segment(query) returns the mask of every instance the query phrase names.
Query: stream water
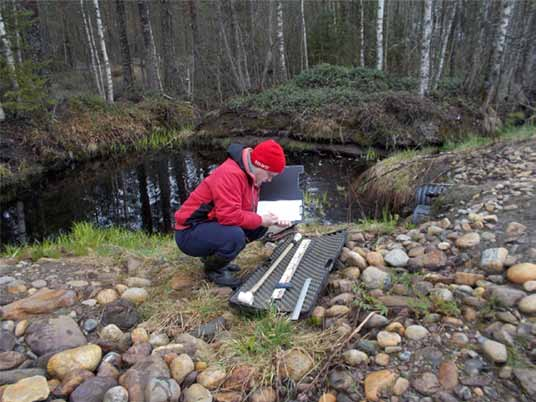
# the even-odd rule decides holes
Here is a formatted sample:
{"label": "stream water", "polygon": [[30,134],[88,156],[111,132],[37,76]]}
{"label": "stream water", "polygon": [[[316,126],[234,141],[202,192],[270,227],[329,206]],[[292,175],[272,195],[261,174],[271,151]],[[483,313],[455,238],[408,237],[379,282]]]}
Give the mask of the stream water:
{"label": "stream water", "polygon": [[[211,170],[224,160],[226,156],[224,152],[185,150],[171,153],[147,153],[126,158],[92,162],[74,170],[44,178],[30,190],[21,192],[13,199],[0,205],[0,247],[9,244],[40,240],[68,232],[75,222],[88,221],[102,227],[117,225],[136,230],[142,229],[148,232],[172,232],[173,214],[187,198],[189,194]],[[362,160],[343,157],[325,156],[307,153],[289,153],[287,163],[304,165],[305,173],[301,179],[301,186],[304,191],[305,211],[305,222],[338,223],[347,222],[358,213],[350,207],[347,195],[350,181],[367,167]]]}

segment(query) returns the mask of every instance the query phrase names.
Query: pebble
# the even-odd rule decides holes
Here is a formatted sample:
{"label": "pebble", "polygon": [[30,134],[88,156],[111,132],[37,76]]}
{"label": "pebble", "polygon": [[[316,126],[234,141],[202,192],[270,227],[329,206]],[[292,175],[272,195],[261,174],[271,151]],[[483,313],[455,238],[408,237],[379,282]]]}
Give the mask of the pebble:
{"label": "pebble", "polygon": [[97,327],[98,325],[98,321],[94,319],[86,319],[83,324],[83,328],[86,332],[90,332],[94,331]]}
{"label": "pebble", "polygon": [[150,335],[149,342],[154,348],[166,345],[170,343],[170,340],[166,333],[154,333]]}
{"label": "pebble", "polygon": [[201,385],[196,383],[187,388],[184,392],[184,402],[212,402],[213,398],[209,390]]}
{"label": "pebble", "polygon": [[399,249],[394,249],[385,255],[384,260],[390,265],[394,267],[405,267],[409,261],[409,257],[403,250]]}
{"label": "pebble", "polygon": [[410,384],[408,380],[402,377],[399,377],[396,381],[394,385],[392,390],[395,395],[400,396],[404,394],[407,390],[409,388]]}
{"label": "pebble", "polygon": [[379,345],[382,347],[392,346],[396,346],[400,344],[401,342],[401,336],[396,333],[389,332],[385,331],[380,331],[377,336],[377,340]]}
{"label": "pebble", "polygon": [[406,328],[405,333],[405,337],[409,339],[417,341],[427,337],[430,333],[429,332],[425,327],[418,325],[411,325]]}
{"label": "pebble", "polygon": [[102,329],[100,333],[100,336],[102,339],[114,342],[118,342],[123,336],[124,334],[122,330],[114,324],[109,324]]}
{"label": "pebble", "polygon": [[19,380],[14,384],[8,385],[4,390],[2,397],[2,402],[30,402],[44,400],[48,398],[50,392],[46,378],[42,376],[34,376]]}
{"label": "pebble", "polygon": [[119,295],[115,289],[106,289],[102,290],[97,294],[96,299],[99,304],[103,305],[111,303],[119,298]]}
{"label": "pebble", "polygon": [[528,314],[532,314],[536,313],[536,294],[532,294],[521,299],[518,304],[518,307],[521,312]]}
{"label": "pebble", "polygon": [[493,248],[487,249],[482,252],[481,260],[480,264],[483,269],[489,272],[502,272],[504,265],[506,259],[508,255],[508,249],[500,247],[502,248]]}
{"label": "pebble", "polygon": [[194,363],[188,354],[182,354],[173,359],[170,365],[170,369],[172,377],[177,381],[180,385],[189,373],[190,374],[195,368]]}
{"label": "pebble", "polygon": [[142,288],[128,288],[125,292],[121,294],[121,298],[122,298],[136,305],[142,304],[142,303],[146,301],[149,296],[149,295],[146,289]]}
{"label": "pebble", "polygon": [[352,349],[345,351],[342,356],[345,363],[346,364],[355,367],[360,365],[361,364],[367,364],[369,359],[368,355],[365,353],[361,351],[355,349]]}
{"label": "pebble", "polygon": [[532,281],[536,280],[536,264],[528,263],[521,263],[513,266],[508,269],[506,273],[507,278],[512,282],[518,284],[524,284],[525,282]]}
{"label": "pebble", "polygon": [[116,386],[111,388],[105,393],[103,398],[103,402],[128,402],[129,397],[128,392],[124,387],[120,386]]}
{"label": "pebble", "polygon": [[472,248],[480,244],[480,236],[478,233],[474,232],[469,232],[471,233],[467,233],[456,240],[456,246],[460,248]]}
{"label": "pebble", "polygon": [[504,344],[488,339],[483,342],[482,346],[483,352],[492,362],[497,363],[506,363],[508,355],[507,350]]}
{"label": "pebble", "polygon": [[364,381],[365,393],[367,400],[374,401],[379,401],[379,393],[384,390],[391,388],[394,384],[396,380],[396,375],[392,371],[388,370],[375,371],[377,372],[368,373]]}
{"label": "pebble", "polygon": [[362,272],[361,279],[365,285],[369,289],[382,289],[389,286],[391,282],[391,276],[387,273],[375,267],[368,267]]}

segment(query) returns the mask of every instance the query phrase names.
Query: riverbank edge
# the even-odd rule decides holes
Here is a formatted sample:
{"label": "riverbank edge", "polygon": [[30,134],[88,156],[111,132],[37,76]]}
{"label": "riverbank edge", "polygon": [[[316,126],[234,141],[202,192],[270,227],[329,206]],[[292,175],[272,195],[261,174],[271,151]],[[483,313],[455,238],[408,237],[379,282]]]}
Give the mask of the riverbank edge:
{"label": "riverbank edge", "polygon": [[[531,141],[536,145],[536,125],[524,125],[517,127],[508,127],[501,130],[494,137],[478,136],[470,136],[461,141],[448,143],[441,147],[429,147],[418,150],[406,150],[395,152],[383,160],[379,161],[364,172],[354,181],[352,190],[354,194],[362,199],[364,204],[374,204],[376,209],[393,213],[401,213],[404,217],[409,214],[414,203],[416,190],[419,186],[430,184],[449,184],[448,175],[463,163],[464,158],[491,149],[499,149],[505,145],[515,143],[521,144]],[[463,199],[469,196],[459,185],[454,192],[451,188],[448,193],[451,198]],[[440,209],[445,197],[438,197],[432,207]]]}

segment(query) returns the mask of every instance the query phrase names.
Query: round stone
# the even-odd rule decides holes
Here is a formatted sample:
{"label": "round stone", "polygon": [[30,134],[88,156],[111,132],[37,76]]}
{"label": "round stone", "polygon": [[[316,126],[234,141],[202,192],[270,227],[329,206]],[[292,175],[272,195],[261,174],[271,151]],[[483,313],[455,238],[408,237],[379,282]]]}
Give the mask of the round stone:
{"label": "round stone", "polygon": [[382,347],[395,346],[399,345],[401,342],[401,338],[399,334],[391,332],[384,331],[380,331],[377,336],[377,340],[379,345]]}
{"label": "round stone", "polygon": [[80,347],[66,350],[52,356],[48,362],[47,366],[47,370],[51,376],[62,379],[67,374],[77,369],[85,369],[90,371],[94,371],[100,362],[102,356],[102,352],[99,346],[92,344],[88,344]]}
{"label": "round stone", "polygon": [[39,289],[47,286],[47,282],[44,280],[36,280],[31,283],[31,286],[37,289]]}
{"label": "round stone", "polygon": [[528,314],[532,314],[536,313],[536,294],[532,294],[521,299],[518,304],[518,307],[521,312]]}
{"label": "round stone", "polygon": [[476,246],[480,243],[480,236],[478,233],[474,232],[470,232],[462,236],[456,240],[456,246],[460,248],[472,248]]}
{"label": "round stone", "polygon": [[120,386],[116,386],[111,388],[105,393],[103,398],[103,402],[128,402],[129,397],[128,392],[124,387]]}
{"label": "round stone", "polygon": [[361,351],[355,349],[352,349],[345,351],[342,356],[345,363],[346,364],[350,366],[354,366],[354,367],[364,363],[368,363],[369,358],[367,354]]}
{"label": "round stone", "polygon": [[86,332],[91,332],[95,330],[96,329],[98,325],[98,321],[94,319],[88,319],[84,321],[83,328]]}
{"label": "round stone", "polygon": [[402,267],[406,266],[409,260],[409,258],[407,254],[401,249],[394,249],[389,252],[384,258],[386,262],[390,265],[394,267]]}
{"label": "round stone", "polygon": [[2,397],[2,402],[28,402],[44,400],[48,398],[50,392],[46,378],[42,376],[35,376],[31,377],[20,379],[16,384],[9,385],[5,388]]}
{"label": "round stone", "polygon": [[172,361],[170,365],[170,369],[172,377],[177,381],[177,383],[181,384],[186,376],[193,371],[194,371],[195,367],[193,362],[189,355],[185,354],[181,354]]}
{"label": "round stone", "polygon": [[109,324],[102,329],[100,333],[100,337],[105,340],[116,342],[120,340],[124,334],[122,330],[114,324]]}
{"label": "round stone", "polygon": [[147,332],[144,328],[140,327],[136,328],[132,331],[131,336],[132,341],[134,344],[139,343],[145,343],[149,342],[149,336]]}
{"label": "round stone", "polygon": [[363,282],[368,289],[382,289],[385,287],[389,286],[391,282],[391,278],[389,274],[378,268],[370,266],[370,267],[366,268],[362,274],[361,278]]}
{"label": "round stone", "polygon": [[128,288],[121,296],[121,298],[125,299],[136,305],[140,304],[146,301],[149,296],[148,291],[143,288]]}
{"label": "round stone", "polygon": [[484,354],[491,360],[495,363],[505,363],[508,357],[507,350],[504,344],[488,339],[483,342],[482,346]]}
{"label": "round stone", "polygon": [[536,264],[528,263],[521,263],[513,266],[508,269],[506,273],[507,278],[512,282],[518,284],[523,284],[528,281],[536,280]]}
{"label": "round stone", "polygon": [[118,299],[120,297],[115,289],[104,289],[99,292],[96,297],[97,302],[102,305],[108,304]]}
{"label": "round stone", "polygon": [[411,325],[406,328],[405,333],[405,337],[409,339],[417,341],[422,339],[428,336],[429,335],[429,331],[424,327],[419,325]]}

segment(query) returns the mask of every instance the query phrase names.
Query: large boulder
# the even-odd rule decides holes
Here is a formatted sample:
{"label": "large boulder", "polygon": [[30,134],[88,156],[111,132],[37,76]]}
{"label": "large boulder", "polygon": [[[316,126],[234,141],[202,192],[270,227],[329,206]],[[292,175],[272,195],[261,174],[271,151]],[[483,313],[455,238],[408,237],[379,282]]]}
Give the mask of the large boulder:
{"label": "large boulder", "polygon": [[58,316],[60,317],[33,322],[28,328],[26,332],[26,342],[34,353],[40,356],[52,352],[58,352],[87,344],[87,340],[76,322],[70,316]]}
{"label": "large boulder", "polygon": [[52,312],[62,307],[72,306],[77,300],[76,294],[73,290],[57,289],[53,290],[46,288],[42,288],[29,297],[11,303],[0,308],[0,318],[7,320],[13,320],[20,321],[34,314],[43,314]]}

